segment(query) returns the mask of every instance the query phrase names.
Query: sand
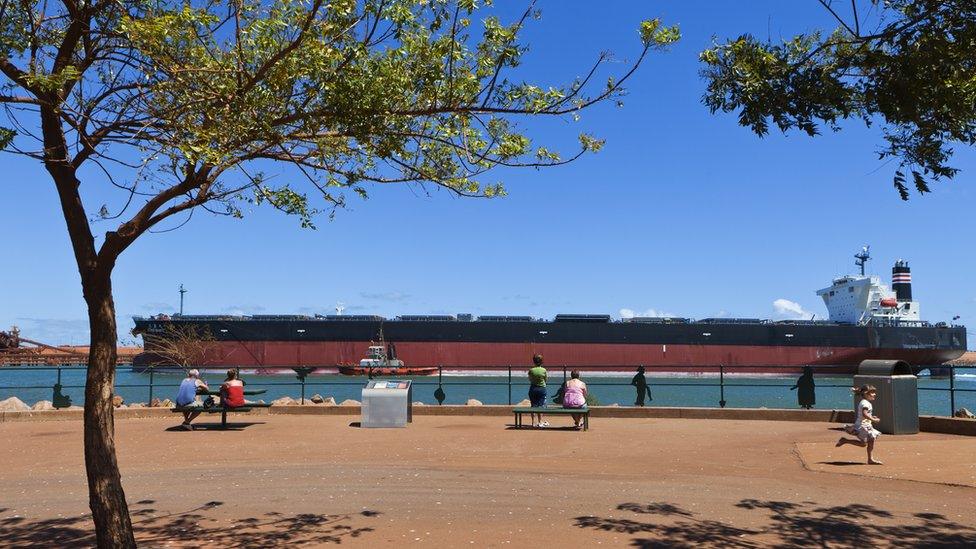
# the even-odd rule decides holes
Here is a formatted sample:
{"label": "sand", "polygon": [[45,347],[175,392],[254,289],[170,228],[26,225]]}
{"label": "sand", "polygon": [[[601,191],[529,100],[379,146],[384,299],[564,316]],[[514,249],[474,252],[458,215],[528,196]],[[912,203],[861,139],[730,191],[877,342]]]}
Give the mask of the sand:
{"label": "sand", "polygon": [[[349,416],[272,416],[253,417],[233,430],[173,431],[173,420],[137,419],[117,421],[117,437],[124,484],[140,544],[149,547],[373,546],[387,544],[446,547],[655,546],[907,546],[935,542],[976,545],[975,439],[948,435],[882,436],[875,452],[885,466],[865,466],[863,448],[833,448],[837,426],[821,423],[664,419],[593,419],[590,432],[566,430],[512,430],[509,417],[418,416],[407,429],[360,429]],[[0,547],[83,546],[92,544],[79,421],[0,423]],[[554,425],[569,424],[569,418],[554,418]]]}

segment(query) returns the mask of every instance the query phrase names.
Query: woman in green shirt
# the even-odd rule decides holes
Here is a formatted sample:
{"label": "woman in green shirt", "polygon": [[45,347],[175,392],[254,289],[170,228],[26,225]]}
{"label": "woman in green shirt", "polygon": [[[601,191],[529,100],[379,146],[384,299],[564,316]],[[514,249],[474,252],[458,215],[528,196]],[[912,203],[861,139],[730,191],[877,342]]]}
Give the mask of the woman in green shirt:
{"label": "woman in green shirt", "polygon": [[[543,356],[537,353],[533,358],[534,367],[528,371],[528,376],[530,380],[529,397],[532,408],[541,408],[545,407],[546,397],[546,388],[547,372],[543,365]],[[530,414],[533,427],[549,427],[548,422],[544,421],[541,413],[539,414]],[[538,420],[535,419],[538,415]]]}

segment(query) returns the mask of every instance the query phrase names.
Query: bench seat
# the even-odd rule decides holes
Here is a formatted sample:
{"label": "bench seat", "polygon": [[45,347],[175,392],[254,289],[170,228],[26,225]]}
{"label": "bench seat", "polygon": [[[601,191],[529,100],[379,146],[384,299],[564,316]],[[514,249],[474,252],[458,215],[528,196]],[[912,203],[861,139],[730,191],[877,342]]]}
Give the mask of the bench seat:
{"label": "bench seat", "polygon": [[522,418],[522,414],[542,414],[571,415],[578,414],[583,416],[583,422],[584,430],[588,430],[590,409],[585,406],[581,408],[567,408],[559,406],[551,407],[516,407],[512,409],[515,416],[515,425],[517,429],[523,427]]}
{"label": "bench seat", "polygon": [[171,409],[172,412],[177,413],[195,412],[206,413],[221,413],[221,428],[226,428],[227,424],[227,413],[248,412],[255,408],[269,408],[273,405],[269,403],[248,403],[243,406],[237,407],[225,407],[221,405],[216,405],[209,408],[199,404],[184,406],[177,406]]}

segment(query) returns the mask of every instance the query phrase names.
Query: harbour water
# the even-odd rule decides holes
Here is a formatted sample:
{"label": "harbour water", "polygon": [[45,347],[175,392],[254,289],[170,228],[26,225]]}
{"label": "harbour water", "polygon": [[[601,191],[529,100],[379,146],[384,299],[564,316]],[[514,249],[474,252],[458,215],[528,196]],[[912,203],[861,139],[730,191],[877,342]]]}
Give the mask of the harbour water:
{"label": "harbour water", "polygon": [[[654,399],[646,404],[653,406],[718,407],[724,398],[726,408],[797,408],[797,392],[790,389],[797,377],[726,375],[722,384],[717,376],[657,376],[650,373],[647,378]],[[517,403],[527,398],[528,384],[523,371],[513,371],[510,385],[508,375],[454,375],[414,377],[413,401],[436,405],[435,391],[440,386],[444,394],[443,404],[463,404],[474,398],[485,404]],[[39,400],[51,400],[58,373],[57,368],[0,368],[0,400],[15,396],[30,405]],[[137,373],[121,367],[117,373],[116,392],[127,402],[148,402],[152,397],[173,398],[183,374],[178,372]],[[635,390],[630,384],[631,375],[587,374],[584,370],[583,377],[599,404],[629,406],[635,403]],[[347,399],[359,400],[366,378],[325,374],[306,377],[305,392],[306,399],[315,394],[341,402]],[[922,415],[950,415],[949,378],[919,376],[919,408]],[[816,377],[816,409],[846,409],[851,407],[850,377]],[[263,400],[270,401],[283,396],[301,397],[302,387],[295,375],[243,375],[249,389],[266,389]],[[976,369],[957,369],[954,381],[956,409],[963,407],[976,411]],[[62,393],[69,396],[75,405],[83,402],[85,369],[61,368]],[[562,381],[563,371],[550,371],[549,394],[553,395]],[[224,379],[221,374],[205,372],[203,378],[215,386]]]}

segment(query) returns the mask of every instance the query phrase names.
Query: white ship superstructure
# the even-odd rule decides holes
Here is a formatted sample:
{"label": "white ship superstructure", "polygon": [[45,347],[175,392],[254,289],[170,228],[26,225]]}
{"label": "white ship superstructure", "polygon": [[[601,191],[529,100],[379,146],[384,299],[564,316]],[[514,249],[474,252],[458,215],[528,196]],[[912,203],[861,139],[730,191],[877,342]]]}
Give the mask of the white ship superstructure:
{"label": "white ship superstructure", "polygon": [[891,289],[882,283],[878,275],[864,275],[864,267],[870,257],[867,246],[856,256],[858,265],[861,269],[861,275],[847,275],[834,279],[832,285],[817,292],[823,299],[831,321],[850,324],[899,325],[909,326],[921,324],[919,303],[912,300],[910,268],[905,260],[898,260],[893,268]]}

